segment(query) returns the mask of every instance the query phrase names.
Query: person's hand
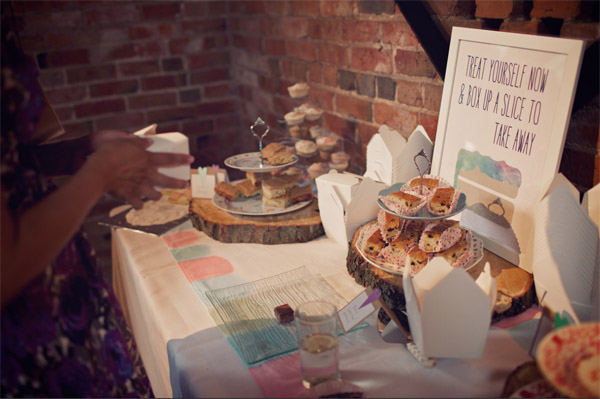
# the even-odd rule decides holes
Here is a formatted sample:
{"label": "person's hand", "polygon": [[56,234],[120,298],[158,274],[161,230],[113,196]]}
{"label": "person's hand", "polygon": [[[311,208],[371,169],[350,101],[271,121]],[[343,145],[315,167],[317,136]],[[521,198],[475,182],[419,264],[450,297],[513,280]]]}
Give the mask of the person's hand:
{"label": "person's hand", "polygon": [[102,130],[100,131],[94,132],[89,135],[89,144],[90,152],[96,151],[102,143],[113,140],[122,139],[134,139],[139,137],[121,130]]}
{"label": "person's hand", "polygon": [[129,135],[124,138],[113,138],[99,142],[98,148],[88,159],[88,166],[95,169],[99,175],[100,181],[106,191],[128,202],[136,209],[140,209],[143,205],[143,199],[159,200],[162,194],[153,187],[158,186],[168,188],[184,188],[188,186],[187,181],[169,177],[158,172],[158,168],[188,165],[193,162],[193,157],[185,154],[161,153],[147,152],[146,148],[153,144],[151,140]]}

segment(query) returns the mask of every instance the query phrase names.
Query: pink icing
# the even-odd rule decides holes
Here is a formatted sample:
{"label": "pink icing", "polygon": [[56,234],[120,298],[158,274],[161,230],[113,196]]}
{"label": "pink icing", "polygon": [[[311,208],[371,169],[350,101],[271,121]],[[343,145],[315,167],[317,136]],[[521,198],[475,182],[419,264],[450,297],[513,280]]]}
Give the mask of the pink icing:
{"label": "pink icing", "polygon": [[229,274],[233,272],[233,267],[229,261],[221,257],[215,256],[211,256],[203,258],[195,259],[178,263],[182,271],[190,283],[197,280],[202,280],[223,275]]}

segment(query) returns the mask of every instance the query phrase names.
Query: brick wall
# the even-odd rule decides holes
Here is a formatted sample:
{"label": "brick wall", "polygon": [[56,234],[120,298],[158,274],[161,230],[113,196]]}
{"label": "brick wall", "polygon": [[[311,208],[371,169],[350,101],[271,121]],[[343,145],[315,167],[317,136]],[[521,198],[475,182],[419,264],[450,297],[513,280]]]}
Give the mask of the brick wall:
{"label": "brick wall", "polygon": [[[221,163],[229,155],[255,149],[255,143],[247,129],[259,115],[272,127],[271,138],[289,135],[281,122],[283,115],[299,103],[288,96],[287,87],[299,81],[309,82],[311,88],[308,100],[324,110],[323,125],[344,137],[345,150],[353,154],[353,171],[362,172],[366,144],[381,124],[388,124],[406,136],[420,123],[434,139],[443,83],[404,17],[392,0],[352,0],[199,1],[70,1],[13,2],[24,48],[36,56],[42,70],[42,81],[71,135],[112,126],[132,130],[157,122],[161,131],[178,130],[190,135],[192,151],[202,164]],[[590,43],[598,39],[598,4],[592,1],[447,0],[427,2],[447,33],[455,26],[588,39]],[[597,97],[574,113],[569,129],[561,169],[581,190],[599,182],[599,110]]]}

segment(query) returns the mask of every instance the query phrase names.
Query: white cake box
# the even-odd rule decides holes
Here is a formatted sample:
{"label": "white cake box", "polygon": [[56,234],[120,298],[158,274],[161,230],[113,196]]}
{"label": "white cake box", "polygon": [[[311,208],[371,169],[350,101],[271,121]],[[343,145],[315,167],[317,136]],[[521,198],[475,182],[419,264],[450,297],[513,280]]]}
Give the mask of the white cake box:
{"label": "white cake box", "polygon": [[375,218],[379,209],[377,202],[378,192],[388,187],[384,184],[358,175],[347,173],[338,173],[334,169],[328,173],[317,177],[316,182],[318,194],[318,205],[326,236],[347,247],[356,229],[363,224]]}
{"label": "white cake box", "polygon": [[445,358],[480,358],[483,353],[497,295],[495,280],[491,276],[490,266],[488,262],[476,282],[463,268],[453,268],[442,257],[434,257],[414,278],[405,273],[403,277],[403,285],[410,328],[413,340],[423,354],[428,357]]}
{"label": "white cake box", "polygon": [[[189,154],[189,142],[188,137],[181,133],[175,132],[170,132],[172,133],[150,134],[143,135],[143,137],[153,140],[153,144],[147,148],[148,151],[153,152],[178,153],[183,154]],[[171,167],[163,167],[158,169],[159,172],[167,176],[184,180],[190,180],[190,166],[186,164],[181,166]]]}
{"label": "white cake box", "polygon": [[[410,179],[419,175],[419,172],[415,164],[414,157],[423,149],[429,159],[431,159],[433,146],[432,142],[421,125],[417,126],[407,141],[399,132],[391,129],[386,125],[381,125],[379,132],[372,137],[367,147],[366,156],[366,171],[364,176],[384,183],[390,186],[396,183],[409,181]],[[423,173],[428,169],[429,163],[424,157],[418,157],[417,161]]]}

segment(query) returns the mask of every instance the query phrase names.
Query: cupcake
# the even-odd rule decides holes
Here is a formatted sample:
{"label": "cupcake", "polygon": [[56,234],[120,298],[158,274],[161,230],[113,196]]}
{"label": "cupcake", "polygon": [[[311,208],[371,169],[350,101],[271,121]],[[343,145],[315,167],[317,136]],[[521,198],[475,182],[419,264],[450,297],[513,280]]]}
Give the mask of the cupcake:
{"label": "cupcake", "polygon": [[329,136],[323,136],[316,139],[316,143],[319,149],[319,150],[326,151],[331,151],[337,144],[337,139],[333,137]]}
{"label": "cupcake", "polygon": [[314,139],[327,135],[329,132],[324,128],[320,126],[313,126],[309,128],[310,136]]}
{"label": "cupcake", "polygon": [[319,150],[319,156],[321,160],[325,161],[329,161],[331,153],[329,151]]}
{"label": "cupcake", "polygon": [[291,166],[293,167],[289,167],[281,172],[280,174],[295,176],[299,176],[303,174],[303,171],[299,168],[295,167]]}
{"label": "cupcake", "polygon": [[322,116],[323,112],[323,111],[316,108],[309,108],[305,111],[304,111],[306,114],[306,120],[311,121],[315,121],[319,119]]}
{"label": "cupcake", "polygon": [[309,140],[299,140],[299,141],[295,143],[295,147],[296,153],[300,156],[307,158],[309,158],[315,155],[317,151],[317,145],[313,142]]}
{"label": "cupcake", "polygon": [[294,98],[300,98],[306,96],[308,92],[309,88],[309,86],[305,83],[297,83],[292,86],[288,87],[288,91],[291,97]]}
{"label": "cupcake", "polygon": [[336,162],[349,162],[350,158],[350,156],[348,153],[341,151],[337,152],[335,152],[331,154],[331,161],[335,163]]}
{"label": "cupcake", "polygon": [[309,166],[307,170],[309,175],[312,179],[315,179],[320,176],[327,173],[329,170],[328,164],[320,162],[316,162]]}
{"label": "cupcake", "polygon": [[301,136],[301,130],[299,125],[294,125],[290,127],[289,130],[291,137],[298,138],[302,137]]}
{"label": "cupcake", "polygon": [[348,162],[344,161],[340,161],[342,162],[330,162],[329,165],[330,169],[334,169],[339,172],[341,172],[345,171],[348,167],[349,166]]}
{"label": "cupcake", "polygon": [[315,108],[309,103],[304,103],[298,107],[298,110],[305,113],[310,109]]}
{"label": "cupcake", "polygon": [[284,115],[285,120],[288,125],[297,125],[303,122],[305,118],[305,114],[302,112],[294,110]]}

